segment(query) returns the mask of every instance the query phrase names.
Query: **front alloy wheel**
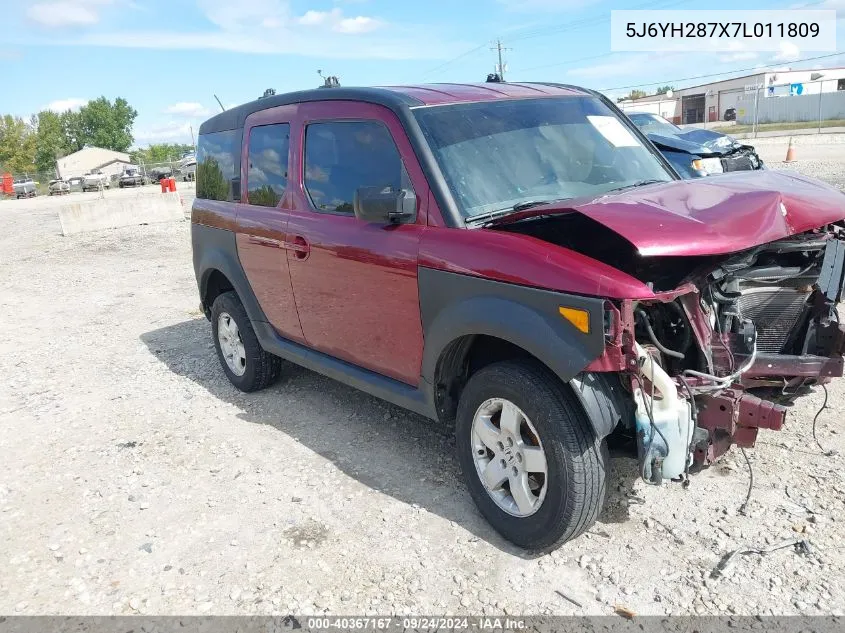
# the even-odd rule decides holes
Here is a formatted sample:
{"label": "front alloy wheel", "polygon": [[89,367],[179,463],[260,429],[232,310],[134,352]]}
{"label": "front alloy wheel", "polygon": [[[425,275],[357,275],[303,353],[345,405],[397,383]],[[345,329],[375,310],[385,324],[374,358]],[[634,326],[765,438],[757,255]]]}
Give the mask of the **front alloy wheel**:
{"label": "front alloy wheel", "polygon": [[469,490],[482,515],[504,538],[521,547],[536,551],[548,550],[583,533],[597,518],[602,506],[605,492],[607,453],[603,440],[597,437],[586,411],[570,387],[538,362],[526,358],[489,364],[472,375],[461,393],[456,419],[456,445],[459,461]]}
{"label": "front alloy wheel", "polygon": [[524,412],[512,402],[499,398],[493,398],[484,402],[475,413],[472,430],[472,449],[477,473],[489,495],[499,508],[512,516],[525,517],[532,515],[539,509],[544,500],[547,488],[547,464],[543,448],[536,430]]}

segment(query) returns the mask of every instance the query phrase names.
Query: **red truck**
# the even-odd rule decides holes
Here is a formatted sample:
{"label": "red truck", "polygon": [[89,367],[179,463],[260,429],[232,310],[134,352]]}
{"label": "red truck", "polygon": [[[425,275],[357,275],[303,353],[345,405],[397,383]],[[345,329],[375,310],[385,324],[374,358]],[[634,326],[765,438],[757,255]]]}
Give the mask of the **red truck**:
{"label": "red truck", "polygon": [[845,284],[845,196],[832,187],[795,174],[766,171],[683,181],[656,149],[606,98],[590,90],[555,84],[499,84],[320,89],[266,97],[213,116],[200,129],[192,223],[193,259],[201,300],[224,372],[235,387],[250,392],[274,383],[284,358],[456,428],[457,454],[472,496],[485,517],[505,538],[525,548],[543,551],[584,532],[598,517],[606,491],[607,437],[614,432],[636,438],[641,474],[648,482],[681,481],[735,445],[752,446],[759,428],[779,429],[787,410],[767,397],[771,388],[791,393],[842,375],[845,329],[835,312]]}

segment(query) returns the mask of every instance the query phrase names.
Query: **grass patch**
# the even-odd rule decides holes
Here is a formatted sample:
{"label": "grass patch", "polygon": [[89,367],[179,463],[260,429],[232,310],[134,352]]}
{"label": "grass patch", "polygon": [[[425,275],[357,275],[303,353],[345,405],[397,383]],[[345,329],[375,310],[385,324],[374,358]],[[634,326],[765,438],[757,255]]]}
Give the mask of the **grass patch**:
{"label": "grass patch", "polygon": [[[757,126],[758,132],[773,131],[784,131],[804,129],[817,129],[820,125],[815,121],[799,122],[765,123]],[[713,127],[708,129],[728,134],[736,134],[753,132],[753,125],[736,125],[732,126]],[[845,127],[845,119],[837,119],[835,120],[827,120],[821,122],[821,128],[836,127]]]}

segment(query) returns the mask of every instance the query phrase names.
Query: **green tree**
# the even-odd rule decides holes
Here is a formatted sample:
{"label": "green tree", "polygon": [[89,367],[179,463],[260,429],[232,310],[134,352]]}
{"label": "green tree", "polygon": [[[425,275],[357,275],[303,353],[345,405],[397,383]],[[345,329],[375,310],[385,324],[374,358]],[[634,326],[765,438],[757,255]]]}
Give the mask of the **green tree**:
{"label": "green tree", "polygon": [[70,153],[78,151],[85,147],[87,140],[82,125],[82,119],[79,112],[75,112],[68,110],[60,115],[60,122],[66,146]]}
{"label": "green tree", "polygon": [[140,148],[133,151],[130,155],[134,163],[138,164],[143,163],[147,164],[168,162],[177,160],[186,153],[194,150],[193,146],[188,144],[178,144],[161,143],[149,145],[147,148]]}
{"label": "green tree", "polygon": [[81,128],[84,144],[122,152],[127,152],[133,141],[132,128],[138,112],[132,108],[125,99],[118,97],[113,103],[104,96],[91,101],[80,109],[78,114],[81,122]]}
{"label": "green tree", "polygon": [[642,98],[646,96],[647,96],[646,92],[641,90],[633,89],[626,98],[629,99],[633,99],[631,100]]}
{"label": "green tree", "polygon": [[0,118],[0,165],[4,171],[8,171],[14,174],[31,173],[35,172],[36,135],[32,127],[24,119],[10,115],[5,115]]}
{"label": "green tree", "polygon": [[276,207],[282,197],[268,184],[261,187],[255,190],[250,191],[248,195],[250,204],[271,207]]}
{"label": "green tree", "polygon": [[222,171],[217,160],[212,157],[207,157],[206,159],[198,163],[196,174],[196,197],[203,199],[220,200],[224,201],[228,199],[229,195],[229,184]]}
{"label": "green tree", "polygon": [[670,90],[674,91],[674,87],[670,85],[660,86],[656,91],[655,94],[660,95],[665,94]]}
{"label": "green tree", "polygon": [[33,117],[36,130],[36,138],[35,165],[40,173],[46,173],[55,171],[56,160],[68,153],[68,143],[63,129],[61,115],[52,111],[43,111]]}

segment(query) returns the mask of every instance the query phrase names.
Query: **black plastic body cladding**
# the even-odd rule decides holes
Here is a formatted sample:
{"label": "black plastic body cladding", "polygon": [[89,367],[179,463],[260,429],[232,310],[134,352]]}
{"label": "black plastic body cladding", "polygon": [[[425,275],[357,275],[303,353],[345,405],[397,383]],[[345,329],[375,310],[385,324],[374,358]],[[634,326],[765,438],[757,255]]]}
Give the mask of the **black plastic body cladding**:
{"label": "black plastic body cladding", "polygon": [[[567,382],[585,369],[589,363],[600,356],[604,349],[603,313],[605,304],[602,299],[560,293],[420,267],[419,272],[420,305],[425,341],[422,370],[423,377],[428,384],[433,384],[439,356],[449,343],[464,335],[489,335],[506,341],[523,349],[545,364],[563,381]],[[558,312],[561,306],[589,311],[589,334],[580,332]]]}

